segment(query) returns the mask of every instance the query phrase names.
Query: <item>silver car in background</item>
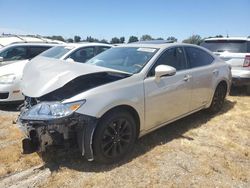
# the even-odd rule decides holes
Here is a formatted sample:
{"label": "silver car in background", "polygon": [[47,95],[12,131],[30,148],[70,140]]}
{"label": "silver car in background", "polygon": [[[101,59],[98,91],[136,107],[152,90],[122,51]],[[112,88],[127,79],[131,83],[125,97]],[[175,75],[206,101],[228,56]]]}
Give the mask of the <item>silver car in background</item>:
{"label": "silver car in background", "polygon": [[232,69],[232,82],[233,86],[247,86],[250,94],[250,38],[236,37],[230,37],[228,38],[210,38],[205,40],[201,45],[202,46],[210,50],[220,57],[223,60],[227,63],[231,65]]}
{"label": "silver car in background", "polygon": [[116,46],[100,54],[83,64],[79,63],[65,63],[61,60],[54,60],[43,57],[36,58],[32,64],[25,66],[22,85],[22,91],[26,97],[25,105],[20,114],[18,121],[20,127],[28,137],[23,140],[23,148],[25,153],[42,152],[50,145],[62,144],[71,140],[75,140],[82,154],[89,160],[95,160],[102,163],[111,163],[120,160],[132,149],[137,138],[176,120],[203,109],[207,109],[213,113],[220,111],[231,84],[231,75],[230,66],[215,55],[204,48],[193,45],[174,43],[167,44],[129,44]]}

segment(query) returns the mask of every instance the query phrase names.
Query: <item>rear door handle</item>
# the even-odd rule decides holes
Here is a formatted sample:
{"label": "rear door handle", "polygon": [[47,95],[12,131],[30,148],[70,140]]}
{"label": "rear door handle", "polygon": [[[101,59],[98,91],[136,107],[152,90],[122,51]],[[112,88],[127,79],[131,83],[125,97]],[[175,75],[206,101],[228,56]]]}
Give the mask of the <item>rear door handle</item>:
{"label": "rear door handle", "polygon": [[192,77],[191,75],[185,75],[183,80],[185,81],[189,81]]}

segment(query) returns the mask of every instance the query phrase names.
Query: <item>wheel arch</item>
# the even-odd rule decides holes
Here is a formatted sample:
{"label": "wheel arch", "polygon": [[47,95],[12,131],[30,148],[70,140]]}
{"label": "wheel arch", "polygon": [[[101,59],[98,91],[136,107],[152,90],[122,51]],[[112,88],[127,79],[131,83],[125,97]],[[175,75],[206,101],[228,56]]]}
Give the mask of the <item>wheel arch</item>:
{"label": "wheel arch", "polygon": [[208,104],[206,107],[206,108],[210,107],[211,104],[213,99],[214,94],[216,89],[219,85],[223,85],[224,88],[225,86],[226,91],[225,96],[229,93],[230,89],[230,83],[231,82],[227,81],[227,79],[222,79],[220,80],[215,84],[212,95]]}
{"label": "wheel arch", "polygon": [[101,118],[112,111],[115,111],[122,110],[126,111],[130,113],[134,119],[136,123],[136,137],[138,138],[140,132],[141,122],[139,114],[135,108],[129,105],[124,105],[126,104],[122,105],[115,106],[106,111],[101,117]]}
{"label": "wheel arch", "polygon": [[215,89],[220,85],[222,85],[226,90],[228,92],[230,87],[227,82],[226,80],[223,80],[219,81]]}

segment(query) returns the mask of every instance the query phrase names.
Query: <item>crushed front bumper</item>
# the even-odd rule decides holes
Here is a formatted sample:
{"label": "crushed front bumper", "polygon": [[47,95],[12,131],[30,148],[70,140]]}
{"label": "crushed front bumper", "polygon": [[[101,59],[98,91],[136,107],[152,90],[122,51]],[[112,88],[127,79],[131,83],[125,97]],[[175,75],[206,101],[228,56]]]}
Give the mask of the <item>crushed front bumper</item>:
{"label": "crushed front bumper", "polygon": [[17,120],[20,129],[25,133],[26,137],[22,142],[23,146],[23,153],[41,152],[45,152],[48,146],[57,145],[63,145],[71,140],[76,141],[77,144],[80,150],[82,155],[84,156],[90,161],[94,160],[93,153],[92,144],[93,134],[97,124],[98,120],[97,118],[85,115],[75,113],[68,117],[52,120],[23,120],[21,114]]}

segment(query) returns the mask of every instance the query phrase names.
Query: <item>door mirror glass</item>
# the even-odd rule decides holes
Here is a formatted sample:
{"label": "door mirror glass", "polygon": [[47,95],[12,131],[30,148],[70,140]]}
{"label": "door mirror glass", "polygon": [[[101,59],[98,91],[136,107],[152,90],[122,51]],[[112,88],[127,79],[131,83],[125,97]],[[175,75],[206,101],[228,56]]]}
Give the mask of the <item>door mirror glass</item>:
{"label": "door mirror glass", "polygon": [[158,78],[158,81],[161,77],[166,76],[171,76],[176,74],[176,69],[173,67],[166,65],[158,65],[155,69],[155,76],[157,80]]}
{"label": "door mirror glass", "polygon": [[3,57],[0,57],[0,62],[3,62]]}

